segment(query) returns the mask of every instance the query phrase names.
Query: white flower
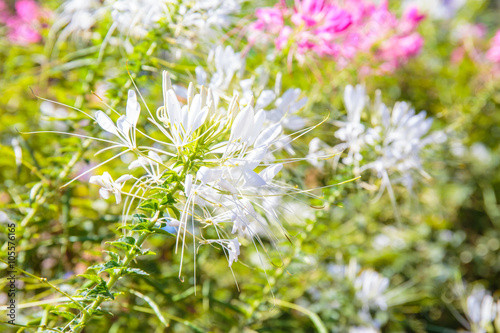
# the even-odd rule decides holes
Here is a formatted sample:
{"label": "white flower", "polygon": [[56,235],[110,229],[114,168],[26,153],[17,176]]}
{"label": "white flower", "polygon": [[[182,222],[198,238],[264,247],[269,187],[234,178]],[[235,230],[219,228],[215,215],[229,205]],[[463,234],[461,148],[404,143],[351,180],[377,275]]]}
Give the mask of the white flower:
{"label": "white flower", "polygon": [[163,164],[160,156],[154,151],[149,151],[147,156],[139,156],[137,160],[133,161],[129,164],[129,169],[133,169],[141,167],[147,172],[149,177],[151,181],[155,183],[159,183],[163,174],[160,170],[160,165]]}
{"label": "white flower", "polygon": [[121,190],[124,185],[126,181],[134,177],[128,174],[120,176],[115,182],[108,172],[104,172],[102,176],[92,176],[89,181],[91,184],[95,184],[101,186],[101,189],[98,191],[103,199],[108,199],[111,193],[115,195],[116,202],[118,205],[121,201]]}
{"label": "white flower", "polygon": [[491,295],[487,291],[482,288],[475,288],[472,292],[467,298],[466,303],[466,313],[469,320],[472,326],[474,332],[483,333],[487,332],[495,319],[498,310],[497,305]]}
{"label": "white flower", "polygon": [[[222,33],[222,29],[228,27],[232,21],[233,14],[240,13],[240,0],[107,0],[103,1],[95,0],[66,0],[60,7],[51,31],[51,35],[58,34],[56,52],[71,35],[75,35],[88,41],[93,37],[93,28],[98,29],[100,24],[109,22],[108,17],[110,17],[112,23],[106,27],[108,31],[102,43],[101,54],[106,45],[121,43],[128,53],[133,52],[135,42],[143,38],[151,31],[159,27],[162,20],[166,21],[174,36],[168,36],[174,39],[179,47],[171,47],[174,53],[186,48],[191,49],[200,42],[217,40]],[[114,34],[116,30],[119,34]]]}
{"label": "white flower", "polygon": [[[203,67],[199,66],[196,69],[196,77],[199,85],[204,85],[210,88],[213,94],[215,107],[218,108],[219,102],[222,97],[224,97],[235,75],[241,74],[245,66],[245,59],[240,52],[235,52],[231,46],[224,47],[219,45],[210,51],[208,57],[207,62],[214,70],[209,81],[208,78],[208,74]],[[247,101],[241,101],[244,103]]]}
{"label": "white flower", "polygon": [[128,90],[128,97],[126,109],[126,115],[120,116],[115,125],[111,119],[103,111],[96,111],[95,118],[99,126],[106,131],[118,137],[122,143],[116,145],[126,147],[132,150],[136,148],[135,135],[135,131],[140,111],[140,106],[137,100],[136,93],[132,90]]}
{"label": "white flower", "polygon": [[416,171],[427,177],[427,175],[423,169],[420,154],[424,147],[431,143],[442,143],[446,136],[441,132],[435,132],[430,135],[428,133],[432,124],[432,118],[427,118],[425,110],[417,114],[406,102],[397,102],[391,110],[381,102],[381,97],[378,91],[374,102],[370,107],[368,121],[363,121],[363,111],[368,105],[368,98],[363,87],[358,85],[354,89],[351,85],[346,87],[343,100],[347,110],[347,122],[335,122],[340,128],[335,133],[335,137],[344,142],[349,150],[347,156],[341,161],[346,164],[353,164],[355,173],[358,174],[366,170],[373,170],[376,176],[382,179],[381,194],[387,187],[392,198],[392,191],[390,177],[393,177],[392,182],[401,183],[411,192],[414,181],[412,171]]}
{"label": "white flower", "polygon": [[162,129],[175,146],[179,148],[191,142],[193,133],[201,127],[207,118],[209,111],[210,100],[207,100],[206,92],[203,97],[200,93],[193,96],[189,96],[189,105],[181,106],[173,89],[169,89],[167,82],[169,79],[165,72],[163,79],[164,83],[163,87],[164,91],[164,106],[159,108],[157,112],[158,119],[164,124],[165,128],[168,128],[168,133]]}
{"label": "white flower", "polygon": [[363,135],[365,131],[365,126],[361,122],[361,114],[364,108],[367,98],[364,88],[360,85],[358,85],[354,88],[350,85],[345,87],[344,96],[344,103],[347,110],[347,122],[337,122],[341,128],[335,132],[335,136],[346,143],[348,148],[348,156],[343,159],[344,164],[354,164],[358,167],[358,162],[362,160],[361,150],[365,142]]}
{"label": "white flower", "polygon": [[143,37],[151,30],[156,27],[161,19],[168,16],[169,10],[167,6],[172,1],[162,0],[116,0],[111,7],[111,16],[113,20],[113,25],[116,26],[119,32],[133,38],[138,39]]}
{"label": "white flower", "polygon": [[229,267],[231,267],[233,262],[238,261],[238,257],[240,254],[240,243],[237,237],[236,237],[232,239],[225,239],[207,240],[204,242],[209,243],[216,243],[222,246],[228,257],[228,263]]}
{"label": "white flower", "polygon": [[356,296],[362,303],[368,307],[377,307],[382,310],[387,310],[387,305],[386,300],[384,294],[389,285],[389,280],[381,275],[377,272],[370,270],[365,270],[355,279],[354,284],[355,288],[357,289]]}
{"label": "white flower", "polygon": [[55,21],[51,28],[51,35],[59,31],[58,43],[61,44],[71,35],[75,35],[87,39],[91,39],[90,30],[105,14],[109,8],[108,4],[104,5],[98,0],[67,0],[59,7]]}
{"label": "white flower", "polygon": [[275,108],[267,112],[269,121],[277,122],[281,122],[285,128],[295,131],[299,130],[305,127],[305,120],[301,117],[295,114],[306,105],[308,98],[306,97],[301,97],[302,93],[299,88],[291,88],[286,91],[275,102]]}
{"label": "white flower", "polygon": [[312,139],[309,143],[309,151],[307,157],[306,157],[308,162],[318,168],[322,168],[324,160],[329,154],[332,148],[317,137]]}
{"label": "white flower", "polygon": [[[107,199],[113,193],[118,204],[121,200],[121,195],[125,193],[124,222],[132,209],[149,200],[154,202],[143,207],[159,206],[166,207],[159,218],[159,227],[166,223],[164,230],[176,235],[176,251],[181,250],[181,268],[187,241],[192,237],[195,257],[197,244],[217,243],[225,250],[230,268],[238,258],[240,251],[239,237],[248,237],[256,248],[265,246],[261,238],[265,238],[274,245],[279,241],[273,229],[273,224],[283,233],[279,211],[281,207],[272,204],[275,198],[302,191],[275,180],[286,161],[276,162],[270,153],[284,137],[281,123],[267,123],[267,112],[262,109],[256,112],[251,103],[244,106],[240,104],[237,96],[232,97],[227,107],[216,109],[212,91],[202,86],[197,93],[193,84],[189,84],[186,94],[186,104],[182,106],[176,95],[168,73],[164,71],[162,79],[164,101],[155,114],[149,113],[148,133],[136,128],[140,114],[140,108],[135,91],[129,91],[125,115],[120,116],[116,124],[102,111],[96,112],[95,119],[101,128],[119,138],[119,142],[89,137],[94,140],[114,143],[108,148],[124,148],[122,152],[85,173],[90,171],[123,154],[136,155],[135,159],[122,160],[131,169],[139,168],[145,172],[140,176],[123,175],[115,181],[107,172],[100,176],[91,176],[90,183],[99,185],[101,198]],[[132,178],[137,179],[128,192],[122,192],[124,182]],[[211,229],[210,238],[219,238],[205,241],[205,228]],[[137,145],[136,135],[140,136],[141,145]],[[260,103],[266,102],[264,96]]]}
{"label": "white flower", "polygon": [[214,40],[217,36],[216,32],[228,27],[232,21],[232,15],[240,12],[242,0],[185,0],[183,1],[179,1],[179,6],[178,17],[176,17],[176,23],[185,29],[193,35],[201,35],[204,40]]}

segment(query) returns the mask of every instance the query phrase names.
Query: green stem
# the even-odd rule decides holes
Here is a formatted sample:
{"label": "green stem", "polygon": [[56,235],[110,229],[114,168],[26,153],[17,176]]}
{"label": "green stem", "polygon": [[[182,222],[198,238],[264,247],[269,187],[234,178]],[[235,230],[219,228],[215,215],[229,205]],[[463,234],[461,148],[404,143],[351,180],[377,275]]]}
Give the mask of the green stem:
{"label": "green stem", "polygon": [[[136,243],[135,247],[131,248],[124,259],[120,272],[111,276],[107,283],[107,289],[110,290],[120,278],[123,268],[127,268],[128,266],[138,255],[136,251],[136,247],[140,248],[150,234],[146,232],[141,234]],[[84,310],[82,318],[79,324],[74,328],[73,332],[77,333],[81,332],[86,325],[91,319],[93,315],[102,302],[107,298],[103,296],[99,296],[92,304],[89,310]],[[148,225],[148,229],[152,228],[155,224],[158,219],[159,215],[159,211],[157,211],[155,215],[152,219]]]}
{"label": "green stem", "polygon": [[[135,250],[137,247],[141,247],[145,240],[146,240],[150,233],[146,232],[141,234],[136,243],[136,247],[132,248],[127,254],[122,265],[120,272],[111,276],[107,283],[107,288],[109,291],[113,287],[120,277],[122,272],[123,268],[127,268],[131,261],[137,257],[137,254]],[[93,315],[97,309],[106,298],[103,296],[99,296],[90,306],[89,310],[84,310],[82,317],[78,325],[71,331],[77,333],[81,332],[86,325],[91,319]],[[160,212],[158,210],[146,228],[150,229],[154,226],[159,217]],[[169,191],[173,196],[180,189],[182,185],[181,180],[178,180],[175,186]],[[188,162],[184,164],[184,167],[179,178],[182,179],[184,178],[189,169],[190,163],[190,157]]]}

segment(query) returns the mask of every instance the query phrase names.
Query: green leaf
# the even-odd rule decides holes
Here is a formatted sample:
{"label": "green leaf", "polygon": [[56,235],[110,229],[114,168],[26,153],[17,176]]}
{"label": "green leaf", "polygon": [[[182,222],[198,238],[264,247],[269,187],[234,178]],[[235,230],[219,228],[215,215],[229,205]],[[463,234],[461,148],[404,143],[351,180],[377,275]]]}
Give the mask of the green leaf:
{"label": "green leaf", "polygon": [[154,199],[149,199],[145,201],[144,201],[138,208],[145,211],[150,211],[154,212],[159,210],[159,204],[158,200]]}
{"label": "green leaf", "polygon": [[179,210],[174,206],[169,206],[167,210],[173,214],[175,218],[179,220],[181,218],[181,214]]}
{"label": "green leaf", "polygon": [[137,213],[139,214],[134,214],[133,217],[133,222],[136,223],[146,222],[147,220],[147,216],[145,214],[141,214]]}
{"label": "green leaf", "polygon": [[75,316],[73,313],[66,311],[62,311],[52,310],[49,312],[57,316],[62,317],[68,320],[72,320],[76,317]]}
{"label": "green leaf", "polygon": [[101,282],[93,288],[89,290],[90,289],[83,290],[81,293],[82,296],[85,296],[91,298],[95,298],[99,296],[103,296],[114,299],[114,295],[111,293],[107,287],[105,280],[101,280]]}
{"label": "green leaf", "polygon": [[106,253],[112,258],[112,260],[119,262],[120,261],[120,257],[117,253],[110,251],[103,251]]}
{"label": "green leaf", "polygon": [[139,232],[142,233],[151,233],[151,232],[148,228],[148,226],[149,222],[147,221],[136,224],[131,224],[123,226],[121,226],[117,229],[122,229]]}
{"label": "green leaf", "polygon": [[167,195],[163,197],[160,203],[161,206],[168,205],[172,205],[176,203],[176,201],[172,194],[170,193],[167,194]]}
{"label": "green leaf", "polygon": [[[102,280],[102,278],[96,275],[90,274],[80,274],[76,276],[78,276],[82,277],[86,279],[90,280],[95,283],[99,284]],[[94,269],[95,266],[91,267],[88,269]]]}
{"label": "green leaf", "polygon": [[108,244],[117,248],[124,249],[122,250],[128,251],[135,246],[135,242],[136,242],[135,238],[131,237],[122,237],[116,241],[110,242],[106,242],[106,244]]}
{"label": "green leaf", "polygon": [[108,311],[103,310],[99,308],[97,309],[93,312],[93,315],[97,315],[97,316],[101,315],[105,315],[114,316],[114,314]]}

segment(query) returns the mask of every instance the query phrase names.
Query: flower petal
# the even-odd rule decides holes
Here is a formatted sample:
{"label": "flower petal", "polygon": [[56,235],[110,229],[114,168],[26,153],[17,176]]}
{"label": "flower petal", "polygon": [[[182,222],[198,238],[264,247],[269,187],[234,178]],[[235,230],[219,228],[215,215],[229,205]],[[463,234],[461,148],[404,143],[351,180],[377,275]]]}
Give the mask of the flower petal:
{"label": "flower petal", "polygon": [[118,136],[118,132],[116,127],[112,120],[102,111],[97,111],[95,115],[95,118],[99,126],[106,131],[110,133],[114,134]]}
{"label": "flower petal", "polygon": [[137,97],[135,91],[129,89],[128,93],[128,97],[126,109],[126,116],[129,123],[132,127],[135,127],[137,123],[140,113],[140,105],[138,102]]}

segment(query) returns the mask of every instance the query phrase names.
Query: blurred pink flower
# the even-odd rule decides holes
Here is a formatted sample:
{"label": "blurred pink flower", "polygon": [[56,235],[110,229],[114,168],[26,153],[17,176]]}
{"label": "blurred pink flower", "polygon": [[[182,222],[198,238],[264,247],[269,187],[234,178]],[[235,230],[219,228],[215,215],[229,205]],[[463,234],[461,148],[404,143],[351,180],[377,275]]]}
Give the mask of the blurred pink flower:
{"label": "blurred pink flower", "polygon": [[291,52],[300,63],[305,60],[309,52],[320,57],[328,57],[334,59],[338,65],[343,67],[360,54],[367,54],[373,56],[380,68],[393,70],[411,58],[418,54],[423,45],[423,39],[415,30],[424,17],[416,8],[409,8],[400,20],[392,13],[388,9],[387,1],[382,1],[378,6],[367,0],[346,0],[342,1],[324,0],[295,0],[293,8],[287,7],[284,1],[271,8],[259,8],[256,12],[257,19],[250,27],[249,35],[251,43],[268,41],[273,38],[276,50],[282,50],[289,46],[288,52]]}
{"label": "blurred pink flower", "polygon": [[256,16],[258,19],[253,23],[252,28],[258,30],[266,30],[270,31],[274,33],[279,33],[283,26],[283,14],[279,7],[274,7],[272,8],[258,8],[256,11]]}
{"label": "blurred pink flower", "polygon": [[486,54],[486,58],[490,61],[496,63],[500,63],[500,30],[498,30],[492,39],[491,42],[491,46],[489,50],[488,50]]}
{"label": "blurred pink flower", "polygon": [[15,8],[18,16],[22,21],[27,22],[33,21],[37,19],[39,15],[39,9],[38,5],[35,1],[31,0],[20,0],[15,2]]}
{"label": "blurred pink flower", "polygon": [[7,33],[8,39],[13,43],[22,45],[26,45],[39,42],[42,38],[39,32],[40,24],[40,20],[45,14],[34,0],[20,0],[15,2],[15,9],[16,13],[9,13],[8,9],[4,1],[0,0],[0,23],[2,23],[8,28]]}

